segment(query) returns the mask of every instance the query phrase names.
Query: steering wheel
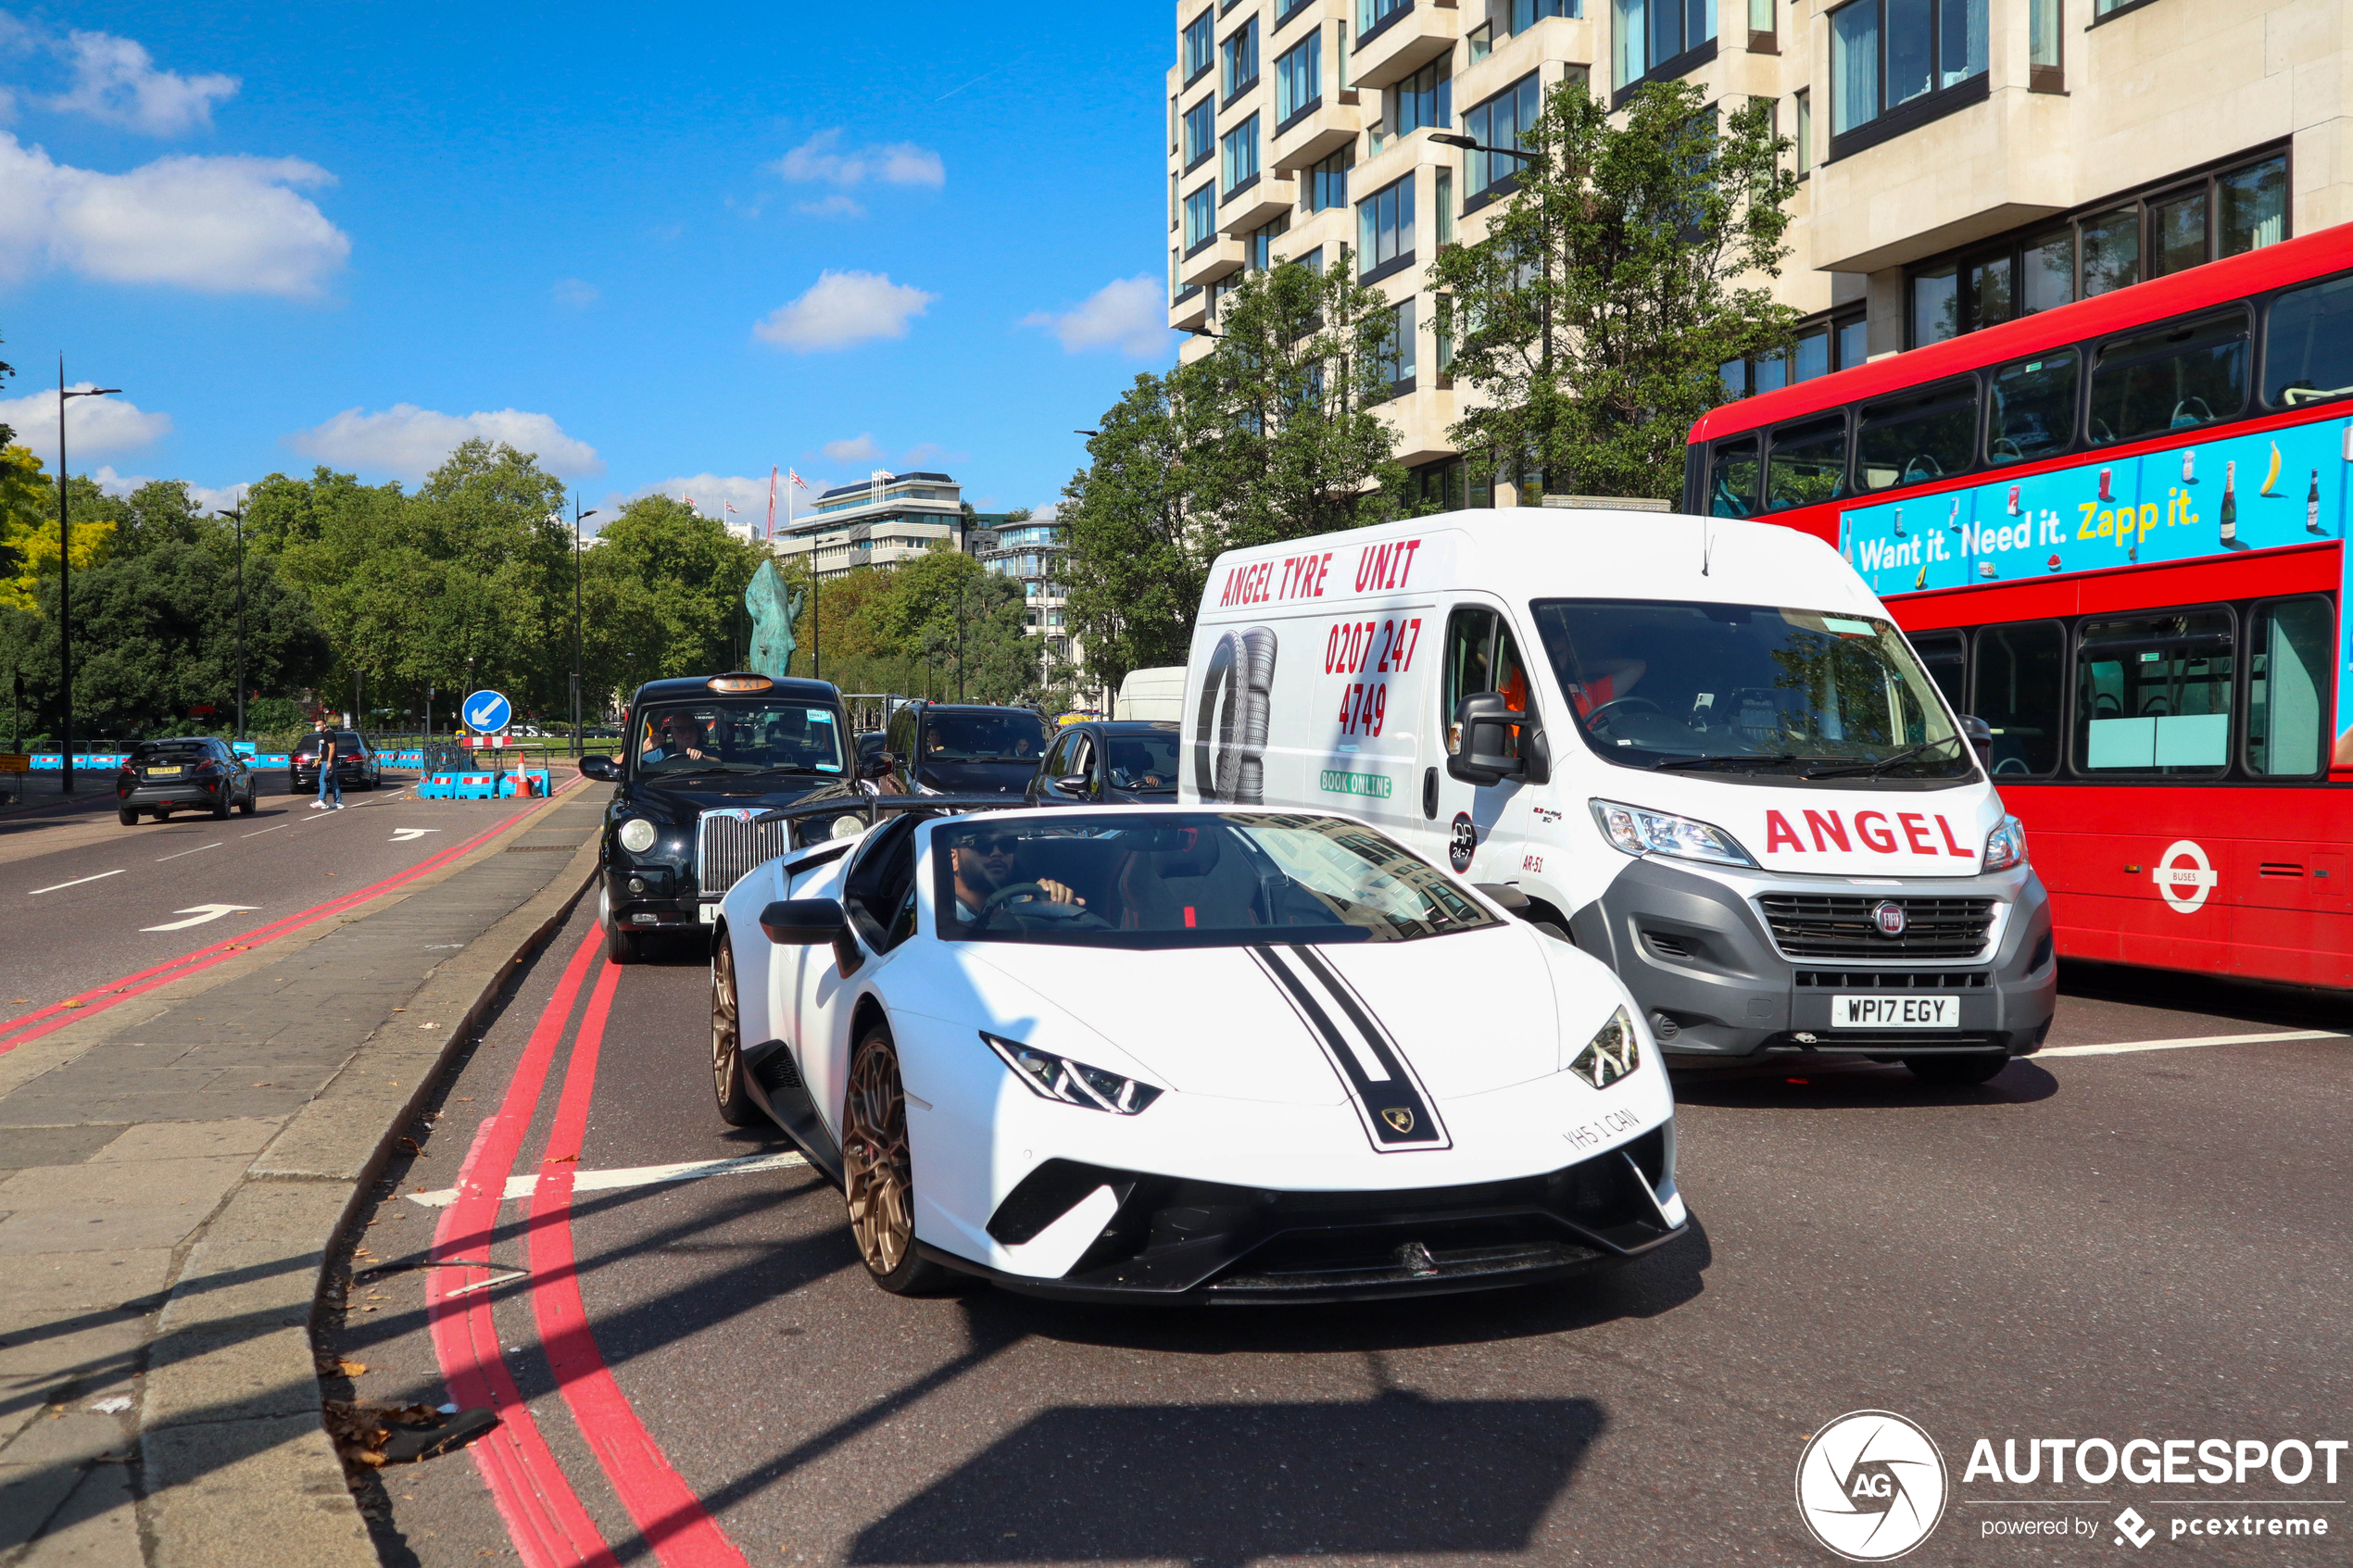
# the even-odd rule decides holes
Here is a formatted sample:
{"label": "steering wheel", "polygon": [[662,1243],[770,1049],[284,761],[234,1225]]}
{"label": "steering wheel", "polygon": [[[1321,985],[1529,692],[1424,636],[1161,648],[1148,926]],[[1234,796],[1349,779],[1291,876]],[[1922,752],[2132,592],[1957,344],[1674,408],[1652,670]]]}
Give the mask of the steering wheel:
{"label": "steering wheel", "polygon": [[1649,699],[1630,696],[1611,700],[1596,707],[1585,716],[1589,726],[1600,723],[1613,709],[1627,709],[1630,711],[1638,705],[1642,709],[1664,716],[1664,710]]}
{"label": "steering wheel", "polygon": [[2025,773],[2030,771],[2028,765],[2022,759],[2013,757],[2001,759],[1996,765],[1994,771],[1996,774]]}
{"label": "steering wheel", "polygon": [[974,924],[985,927],[993,917],[1019,898],[1026,897],[1033,901],[1020,910],[1023,917],[1069,922],[1085,929],[1110,929],[1109,922],[1081,905],[1051,902],[1042,884],[1033,881],[1007,885],[991,894],[984,902]]}

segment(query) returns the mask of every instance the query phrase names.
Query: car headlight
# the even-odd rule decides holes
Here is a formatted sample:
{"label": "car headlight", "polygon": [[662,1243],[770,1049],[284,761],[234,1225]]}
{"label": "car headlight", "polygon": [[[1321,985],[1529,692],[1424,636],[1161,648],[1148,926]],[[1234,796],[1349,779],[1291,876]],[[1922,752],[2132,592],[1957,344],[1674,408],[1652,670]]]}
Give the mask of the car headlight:
{"label": "car headlight", "polygon": [[946,793],[919,780],[915,782],[914,792],[917,796],[939,796]]}
{"label": "car headlight", "polygon": [[1654,854],[1754,868],[1756,863],[1733,836],[1718,827],[1692,819],[1604,800],[1590,802],[1596,823],[1613,847],[1633,857]]}
{"label": "car headlight", "polygon": [[1131,1116],[1141,1112],[1164,1092],[1158,1087],[1101,1070],[982,1031],[979,1037],[1013,1071],[1015,1076],[1038,1097],[1082,1108]]}
{"label": "car headlight", "polygon": [[1640,1065],[1639,1038],[1627,1009],[1621,1005],[1569,1065],[1569,1069],[1599,1090],[1634,1073]]}
{"label": "car headlight", "polygon": [[2025,834],[2022,824],[2013,814],[2006,817],[1990,834],[1985,843],[1981,867],[1983,872],[2002,871],[2025,864],[2028,859]]}
{"label": "car headlight", "polygon": [[618,836],[621,847],[633,853],[642,853],[651,848],[657,838],[656,825],[645,817],[631,818],[621,827]]}

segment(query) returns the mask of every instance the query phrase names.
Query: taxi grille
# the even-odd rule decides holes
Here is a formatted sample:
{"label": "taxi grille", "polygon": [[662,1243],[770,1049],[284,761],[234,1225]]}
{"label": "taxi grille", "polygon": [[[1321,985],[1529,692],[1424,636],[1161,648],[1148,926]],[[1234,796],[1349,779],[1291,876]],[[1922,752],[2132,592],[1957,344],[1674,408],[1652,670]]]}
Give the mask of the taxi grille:
{"label": "taxi grille", "polygon": [[724,809],[707,811],[699,819],[697,857],[698,885],[704,899],[719,899],[754,867],[786,852],[791,847],[788,822],[758,823],[762,809]]}
{"label": "taxi grille", "polygon": [[[1909,897],[1775,893],[1759,896],[1757,900],[1778,948],[1792,959],[1852,959],[1885,960],[1976,958],[1983,948],[1994,904],[1991,898]],[[1874,909],[1890,901],[1903,908],[1906,929],[1898,936],[1882,935],[1875,923]]]}

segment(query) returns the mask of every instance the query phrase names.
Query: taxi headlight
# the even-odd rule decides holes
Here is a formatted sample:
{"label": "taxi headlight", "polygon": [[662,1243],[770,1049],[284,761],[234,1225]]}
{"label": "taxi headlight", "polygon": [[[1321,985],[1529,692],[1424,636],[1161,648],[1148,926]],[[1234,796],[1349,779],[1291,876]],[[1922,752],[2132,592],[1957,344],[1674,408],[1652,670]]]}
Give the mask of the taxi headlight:
{"label": "taxi headlight", "polygon": [[982,1031],[979,1038],[1013,1070],[1016,1078],[1040,1098],[1088,1109],[1131,1116],[1141,1112],[1164,1092],[1158,1087],[1101,1070]]}
{"label": "taxi headlight", "polygon": [[1634,1073],[1640,1065],[1639,1037],[1627,1009],[1619,1005],[1602,1028],[1569,1064],[1569,1069],[1599,1090]]}
{"label": "taxi headlight", "polygon": [[2021,822],[2013,815],[2006,817],[1987,837],[1980,868],[1984,872],[2001,871],[2025,864],[2028,859],[2025,834]]}
{"label": "taxi headlight", "polygon": [[1746,867],[1757,864],[1734,837],[1724,830],[1697,820],[1604,800],[1592,800],[1590,805],[1598,826],[1613,847],[1633,857],[1653,854]]}
{"label": "taxi headlight", "polygon": [[641,817],[629,819],[621,828],[618,836],[621,847],[633,853],[642,853],[651,848],[657,837],[657,829],[652,821]]}

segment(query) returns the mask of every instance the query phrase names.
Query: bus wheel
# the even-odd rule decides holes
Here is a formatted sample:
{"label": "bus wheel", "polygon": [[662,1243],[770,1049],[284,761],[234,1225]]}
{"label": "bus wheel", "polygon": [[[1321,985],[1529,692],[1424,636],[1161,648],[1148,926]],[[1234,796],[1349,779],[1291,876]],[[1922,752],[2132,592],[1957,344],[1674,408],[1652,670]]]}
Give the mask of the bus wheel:
{"label": "bus wheel", "polygon": [[1994,1077],[2008,1064],[2007,1053],[1990,1052],[1928,1056],[1904,1057],[1904,1064],[1917,1079],[1926,1084],[1943,1086],[1967,1086],[1983,1084]]}

